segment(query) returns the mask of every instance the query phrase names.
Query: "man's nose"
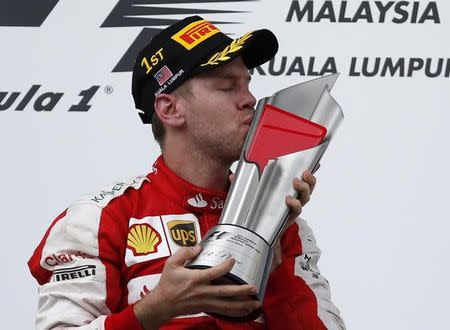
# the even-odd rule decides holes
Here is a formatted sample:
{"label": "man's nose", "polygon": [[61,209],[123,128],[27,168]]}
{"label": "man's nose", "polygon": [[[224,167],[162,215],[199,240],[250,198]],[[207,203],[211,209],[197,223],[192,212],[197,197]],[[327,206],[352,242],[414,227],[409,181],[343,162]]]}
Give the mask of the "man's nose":
{"label": "man's nose", "polygon": [[243,91],[242,101],[241,101],[242,103],[240,108],[243,109],[254,109],[255,106],[257,101],[256,99],[250,91],[249,89],[245,89],[244,93]]}

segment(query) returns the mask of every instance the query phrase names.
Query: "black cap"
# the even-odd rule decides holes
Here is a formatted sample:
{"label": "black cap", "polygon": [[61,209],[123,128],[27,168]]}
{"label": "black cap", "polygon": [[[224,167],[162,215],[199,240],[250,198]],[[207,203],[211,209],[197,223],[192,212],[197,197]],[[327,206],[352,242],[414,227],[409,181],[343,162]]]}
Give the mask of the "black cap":
{"label": "black cap", "polygon": [[268,61],[275,55],[278,49],[278,43],[274,34],[266,29],[253,31],[233,40],[212,24],[199,16],[190,16],[168,27],[155,36],[151,41],[138,55],[134,66],[132,80],[132,92],[136,108],[142,110],[139,114],[144,123],[151,123],[151,119],[154,112],[154,102],[155,96],[161,93],[169,93],[173,91],[189,78],[227,63],[240,56],[249,70]]}

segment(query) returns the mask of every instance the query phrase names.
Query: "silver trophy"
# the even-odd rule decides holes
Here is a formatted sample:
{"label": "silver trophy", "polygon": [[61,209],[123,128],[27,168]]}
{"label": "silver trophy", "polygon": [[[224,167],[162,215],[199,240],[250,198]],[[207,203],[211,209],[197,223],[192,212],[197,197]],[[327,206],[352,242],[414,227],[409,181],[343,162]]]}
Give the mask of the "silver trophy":
{"label": "silver trophy", "polygon": [[[280,235],[288,217],[289,210],[285,202],[286,195],[297,196],[292,186],[292,178],[301,176],[305,170],[313,171],[324,153],[336,129],[343,118],[342,109],[329,93],[339,75],[334,74],[295,85],[279,91],[270,97],[263,98],[258,102],[256,112],[244,145],[233,182],[218,225],[212,228],[201,241],[202,252],[186,266],[195,269],[209,268],[219,264],[231,257],[237,261],[231,271],[217,282],[221,283],[252,284],[258,288],[255,298],[262,302],[272,263],[274,243]],[[244,318],[235,319],[240,321],[254,319],[259,315],[258,311]]]}

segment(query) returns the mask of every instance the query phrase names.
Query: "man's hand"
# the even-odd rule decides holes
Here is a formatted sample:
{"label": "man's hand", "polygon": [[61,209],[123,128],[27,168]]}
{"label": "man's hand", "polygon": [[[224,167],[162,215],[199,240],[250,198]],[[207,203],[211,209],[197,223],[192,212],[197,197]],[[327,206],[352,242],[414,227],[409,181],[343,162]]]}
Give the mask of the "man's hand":
{"label": "man's hand", "polygon": [[[285,200],[287,205],[290,209],[290,213],[285,225],[278,239],[274,244],[274,256],[271,269],[272,270],[281,264],[282,260],[282,253],[281,249],[280,242],[281,237],[286,230],[292,225],[302,212],[302,208],[310,199],[310,197],[315,187],[316,182],[316,178],[309,171],[305,171],[302,176],[303,180],[301,180],[298,178],[294,178],[293,183],[293,188],[299,193],[297,198],[288,195]],[[316,170],[320,167],[319,163],[315,170]]]}
{"label": "man's hand", "polygon": [[298,217],[302,211],[302,207],[307,204],[314,189],[316,184],[316,180],[315,176],[308,171],[305,171],[302,176],[303,180],[298,178],[294,178],[293,183],[293,188],[298,192],[298,197],[288,196],[286,198],[286,203],[290,210],[290,214],[286,223],[284,230],[286,230]]}
{"label": "man's hand", "polygon": [[134,306],[134,313],[146,330],[157,329],[172,318],[177,316],[202,312],[222,314],[235,317],[244,316],[261,307],[260,303],[251,297],[256,294],[256,288],[251,285],[223,285],[211,284],[212,281],[228,273],[233,267],[235,260],[229,259],[219,265],[203,270],[192,270],[184,267],[185,263],[199,254],[201,250],[200,246],[182,248],[167,260],[158,285]]}

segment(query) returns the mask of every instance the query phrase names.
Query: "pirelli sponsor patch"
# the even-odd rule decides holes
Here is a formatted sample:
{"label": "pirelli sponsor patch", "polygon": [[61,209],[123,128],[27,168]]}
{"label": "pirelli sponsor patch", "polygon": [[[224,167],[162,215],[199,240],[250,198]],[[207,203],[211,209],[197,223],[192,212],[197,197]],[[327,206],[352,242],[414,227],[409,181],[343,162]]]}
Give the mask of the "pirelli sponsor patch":
{"label": "pirelli sponsor patch", "polygon": [[56,282],[64,281],[69,280],[81,279],[95,276],[96,272],[96,266],[94,265],[84,265],[80,266],[67,268],[62,268],[58,269],[53,272],[53,281]]}
{"label": "pirelli sponsor patch", "polygon": [[190,50],[202,42],[220,31],[217,27],[214,26],[211,22],[204,20],[199,20],[190,24],[181,30],[171,37],[172,39],[180,44],[187,49]]}

